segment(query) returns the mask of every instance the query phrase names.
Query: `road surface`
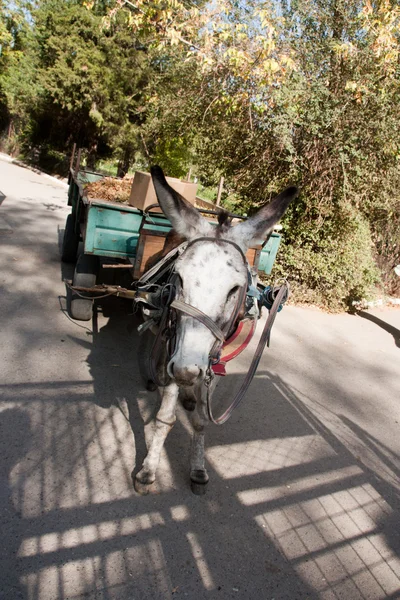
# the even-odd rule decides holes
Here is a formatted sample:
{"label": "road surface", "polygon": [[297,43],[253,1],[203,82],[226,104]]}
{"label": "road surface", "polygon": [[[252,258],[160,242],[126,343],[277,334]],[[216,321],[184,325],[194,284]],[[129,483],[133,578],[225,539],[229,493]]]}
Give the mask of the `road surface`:
{"label": "road surface", "polygon": [[[60,264],[59,245],[68,209],[65,185],[0,159],[0,468],[0,600],[200,600],[204,599],[273,600],[319,599],[372,600],[400,597],[400,463],[400,310],[386,310],[350,315],[330,315],[317,310],[288,306],[277,317],[270,350],[266,350],[245,402],[224,427],[210,426],[206,443],[210,482],[206,497],[191,495],[188,474],[189,428],[183,408],[163,450],[158,484],[153,494],[143,498],[133,491],[131,474],[143,458],[158,401],[157,394],[145,391],[137,364],[137,325],[129,304],[121,300],[100,304],[96,323],[77,323],[66,316],[64,278],[72,276],[70,267]],[[251,357],[249,353],[230,365],[230,376],[218,387],[221,403],[237,389]]]}

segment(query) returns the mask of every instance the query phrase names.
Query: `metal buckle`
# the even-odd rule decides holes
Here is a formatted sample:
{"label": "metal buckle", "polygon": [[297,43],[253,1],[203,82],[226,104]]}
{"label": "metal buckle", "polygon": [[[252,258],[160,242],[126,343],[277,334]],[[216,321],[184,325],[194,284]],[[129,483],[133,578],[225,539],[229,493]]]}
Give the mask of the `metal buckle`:
{"label": "metal buckle", "polygon": [[209,388],[214,378],[214,374],[210,365],[209,365],[206,371],[206,373],[204,379],[204,385],[208,388]]}

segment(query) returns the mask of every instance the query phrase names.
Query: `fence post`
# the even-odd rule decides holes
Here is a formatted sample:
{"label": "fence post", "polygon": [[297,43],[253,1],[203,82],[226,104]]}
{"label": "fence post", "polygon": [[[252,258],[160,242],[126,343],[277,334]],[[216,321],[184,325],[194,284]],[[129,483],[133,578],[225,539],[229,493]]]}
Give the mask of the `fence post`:
{"label": "fence post", "polygon": [[216,203],[217,206],[220,206],[222,191],[223,191],[224,177],[221,177],[218,188]]}
{"label": "fence post", "polygon": [[80,147],[78,150],[77,159],[75,167],[75,169],[74,174],[76,178],[77,175],[79,170],[81,159],[81,154],[82,150]]}
{"label": "fence post", "polygon": [[70,170],[72,169],[75,155],[76,147],[76,143],[74,143],[73,146],[72,152],[70,160]]}

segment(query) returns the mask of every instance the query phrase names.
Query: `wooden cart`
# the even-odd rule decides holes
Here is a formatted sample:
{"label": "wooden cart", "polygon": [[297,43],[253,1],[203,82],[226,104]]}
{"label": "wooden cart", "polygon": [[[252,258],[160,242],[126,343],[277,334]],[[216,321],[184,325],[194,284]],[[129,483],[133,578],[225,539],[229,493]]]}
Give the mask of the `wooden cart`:
{"label": "wooden cart", "polygon": [[[113,263],[120,265],[125,265],[134,280],[138,279],[143,272],[148,259],[163,248],[166,236],[172,227],[169,221],[160,211],[152,210],[145,212],[127,204],[97,199],[89,199],[85,194],[84,188],[89,183],[101,179],[105,175],[85,170],[74,171],[71,167],[69,177],[68,204],[72,207],[66,221],[62,252],[62,261],[76,263],[72,286],[77,287],[92,288],[96,283],[101,265]],[[266,274],[270,274],[281,239],[280,235],[274,232],[263,247],[249,249],[247,256],[250,264]],[[79,320],[90,320],[92,316],[93,303],[91,299],[72,293],[68,303],[69,312],[72,317]],[[215,222],[216,212],[199,209],[206,217]],[[78,254],[79,242],[83,242],[83,250]]]}

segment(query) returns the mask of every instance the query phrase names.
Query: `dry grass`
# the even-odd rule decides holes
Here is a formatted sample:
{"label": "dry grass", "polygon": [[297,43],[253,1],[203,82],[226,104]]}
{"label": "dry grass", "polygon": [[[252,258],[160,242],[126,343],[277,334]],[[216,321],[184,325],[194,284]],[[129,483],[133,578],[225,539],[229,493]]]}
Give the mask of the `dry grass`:
{"label": "dry grass", "polygon": [[121,179],[110,177],[104,177],[103,179],[90,183],[86,186],[84,191],[86,196],[91,199],[99,199],[123,203],[128,203],[131,191],[133,176],[128,175]]}

